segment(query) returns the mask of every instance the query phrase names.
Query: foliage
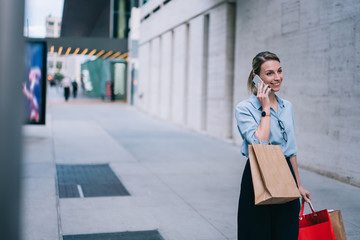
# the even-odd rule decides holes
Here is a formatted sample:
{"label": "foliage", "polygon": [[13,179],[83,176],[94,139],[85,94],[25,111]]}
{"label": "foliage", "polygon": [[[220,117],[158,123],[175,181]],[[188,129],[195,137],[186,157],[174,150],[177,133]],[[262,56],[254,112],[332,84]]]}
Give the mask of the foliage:
{"label": "foliage", "polygon": [[64,77],[64,75],[60,73],[55,73],[54,76],[54,80],[56,80],[61,81]]}

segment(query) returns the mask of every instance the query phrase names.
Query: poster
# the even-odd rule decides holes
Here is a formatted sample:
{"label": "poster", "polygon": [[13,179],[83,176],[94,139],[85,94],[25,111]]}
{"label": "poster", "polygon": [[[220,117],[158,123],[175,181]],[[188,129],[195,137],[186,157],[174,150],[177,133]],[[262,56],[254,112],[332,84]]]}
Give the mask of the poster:
{"label": "poster", "polygon": [[45,124],[46,93],[46,59],[47,49],[45,41],[33,41],[29,40],[26,42],[25,67],[26,73],[24,82],[23,83],[23,93],[25,100],[25,124]]}

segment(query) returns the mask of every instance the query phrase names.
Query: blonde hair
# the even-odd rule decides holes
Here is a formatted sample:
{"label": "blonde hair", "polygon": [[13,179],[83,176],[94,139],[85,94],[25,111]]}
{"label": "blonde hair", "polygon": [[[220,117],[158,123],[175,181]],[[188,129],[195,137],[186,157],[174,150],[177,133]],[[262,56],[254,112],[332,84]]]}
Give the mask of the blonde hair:
{"label": "blonde hair", "polygon": [[252,69],[250,73],[248,78],[247,85],[249,92],[256,95],[257,93],[257,88],[253,85],[252,81],[254,77],[253,74],[255,74],[259,75],[260,73],[261,67],[263,63],[270,60],[274,60],[279,62],[280,64],[280,60],[277,55],[268,51],[258,53],[253,59],[252,62]]}

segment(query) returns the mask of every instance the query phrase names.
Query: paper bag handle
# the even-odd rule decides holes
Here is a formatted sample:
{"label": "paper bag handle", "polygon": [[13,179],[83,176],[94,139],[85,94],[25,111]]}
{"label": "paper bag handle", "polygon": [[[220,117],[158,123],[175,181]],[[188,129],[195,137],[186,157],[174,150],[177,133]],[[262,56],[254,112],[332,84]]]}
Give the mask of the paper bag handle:
{"label": "paper bag handle", "polygon": [[[303,218],[304,208],[305,201],[302,201],[302,205],[299,218],[300,218],[300,220]],[[312,201],[309,201],[307,202],[310,207],[310,208],[312,212],[312,213],[316,215],[316,213],[311,202]]]}
{"label": "paper bag handle", "polygon": [[[258,140],[260,145],[261,143],[262,145],[261,140],[260,138],[255,136]],[[270,145],[272,145],[270,141],[271,140],[268,141]],[[265,139],[264,141],[266,141]]]}

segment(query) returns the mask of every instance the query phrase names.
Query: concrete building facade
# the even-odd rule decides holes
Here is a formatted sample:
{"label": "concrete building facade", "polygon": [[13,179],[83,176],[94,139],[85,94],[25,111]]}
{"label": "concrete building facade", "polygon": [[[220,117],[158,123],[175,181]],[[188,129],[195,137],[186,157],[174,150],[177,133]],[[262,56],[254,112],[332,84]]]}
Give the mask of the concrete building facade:
{"label": "concrete building facade", "polygon": [[52,15],[50,15],[46,17],[46,37],[51,38],[55,38],[60,37],[61,29],[61,18],[50,16]]}
{"label": "concrete building facade", "polygon": [[[54,77],[55,73],[59,72],[60,73],[64,75],[65,77],[69,77],[72,81],[77,81],[79,85],[81,82],[81,63],[87,58],[83,56],[71,55],[59,55],[59,54],[55,52],[56,53],[48,53],[47,58],[47,72],[48,76]],[[60,63],[62,67],[61,67],[60,71],[56,68],[56,64]],[[87,57],[88,60],[91,57]]]}
{"label": "concrete building facade", "polygon": [[139,80],[137,106],[145,112],[157,117],[212,136],[232,141],[236,144],[241,144],[241,140],[234,117],[234,108],[237,103],[249,97],[246,85],[247,78],[251,70],[251,60],[260,51],[268,50],[276,53],[280,57],[284,72],[284,81],[279,96],[291,101],[294,106],[299,165],[355,185],[360,186],[360,164],[358,160],[360,153],[360,130],[356,128],[360,123],[360,40],[360,2],[355,0],[339,1],[278,0],[272,1],[178,0],[165,1],[161,0],[152,0],[141,6],[141,16],[139,50]]}

